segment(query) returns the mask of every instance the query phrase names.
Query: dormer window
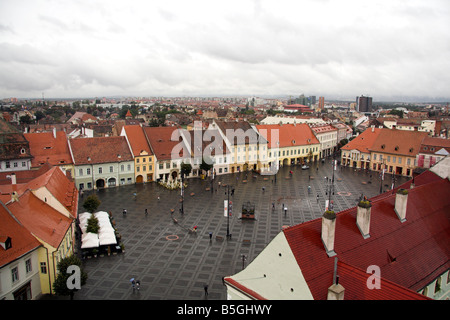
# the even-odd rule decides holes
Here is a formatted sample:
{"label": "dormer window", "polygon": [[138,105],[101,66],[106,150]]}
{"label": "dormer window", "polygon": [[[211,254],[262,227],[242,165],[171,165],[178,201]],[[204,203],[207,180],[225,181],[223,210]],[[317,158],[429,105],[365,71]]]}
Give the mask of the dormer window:
{"label": "dormer window", "polygon": [[21,154],[25,154],[26,151],[25,148],[21,148],[20,152]]}

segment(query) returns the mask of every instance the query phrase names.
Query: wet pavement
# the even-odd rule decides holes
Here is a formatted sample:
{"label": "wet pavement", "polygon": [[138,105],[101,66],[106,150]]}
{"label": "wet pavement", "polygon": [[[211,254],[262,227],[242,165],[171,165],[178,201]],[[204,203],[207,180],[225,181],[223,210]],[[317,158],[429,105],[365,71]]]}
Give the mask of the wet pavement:
{"label": "wet pavement", "polygon": [[[236,273],[254,259],[283,228],[321,217],[328,194],[329,179],[332,175],[330,160],[325,163],[313,164],[309,170],[302,170],[300,166],[281,168],[276,177],[249,173],[229,174],[216,177],[212,193],[210,180],[188,179],[183,205],[184,214],[181,214],[180,190],[168,190],[155,183],[119,187],[95,191],[102,203],[97,211],[111,211],[125,247],[123,253],[82,260],[89,277],[87,283],[75,295],[75,299],[109,300],[114,299],[126,300],[131,299],[196,300],[201,299],[226,300],[226,290],[221,278]],[[334,193],[331,197],[336,212],[355,206],[357,200],[362,193],[368,197],[378,195],[380,188],[379,174],[338,167],[334,177]],[[224,216],[224,201],[227,197],[225,184],[236,190],[230,198],[233,203],[233,212],[229,220]],[[241,206],[248,201],[255,206],[256,220],[241,220]],[[139,291],[132,289],[130,278],[140,279],[141,284]],[[391,186],[391,175],[381,184],[384,190]],[[396,185],[409,180],[403,177],[397,177]],[[208,285],[208,296],[205,297],[204,285]],[[196,233],[189,232],[195,226],[199,227]],[[79,213],[84,212],[81,198]],[[124,208],[129,212],[125,216],[121,213]],[[227,224],[231,237],[227,240]],[[283,204],[288,208],[286,214],[282,208]]]}

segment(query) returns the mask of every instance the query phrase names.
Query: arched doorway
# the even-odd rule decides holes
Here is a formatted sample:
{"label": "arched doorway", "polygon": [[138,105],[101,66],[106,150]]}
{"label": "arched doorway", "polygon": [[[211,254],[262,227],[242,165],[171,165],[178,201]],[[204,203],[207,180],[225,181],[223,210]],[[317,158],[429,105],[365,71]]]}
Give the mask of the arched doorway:
{"label": "arched doorway", "polygon": [[144,176],[140,175],[136,177],[136,183],[143,183],[144,181],[143,177]]}
{"label": "arched doorway", "polygon": [[98,179],[96,182],[96,188],[104,188],[105,186],[105,180],[102,179]]}
{"label": "arched doorway", "polygon": [[115,178],[111,178],[109,179],[108,180],[108,187],[112,187],[116,186],[116,180]]}
{"label": "arched doorway", "polygon": [[175,180],[176,180],[177,176],[178,176],[178,172],[177,171],[173,171],[171,174],[172,179]]}

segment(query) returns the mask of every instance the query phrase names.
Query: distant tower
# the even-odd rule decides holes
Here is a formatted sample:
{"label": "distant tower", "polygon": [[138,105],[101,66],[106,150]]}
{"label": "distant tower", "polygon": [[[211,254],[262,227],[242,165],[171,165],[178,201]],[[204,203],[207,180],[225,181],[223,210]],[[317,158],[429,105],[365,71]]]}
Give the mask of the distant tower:
{"label": "distant tower", "polygon": [[372,112],[372,97],[361,96],[356,98],[357,110],[360,112]]}

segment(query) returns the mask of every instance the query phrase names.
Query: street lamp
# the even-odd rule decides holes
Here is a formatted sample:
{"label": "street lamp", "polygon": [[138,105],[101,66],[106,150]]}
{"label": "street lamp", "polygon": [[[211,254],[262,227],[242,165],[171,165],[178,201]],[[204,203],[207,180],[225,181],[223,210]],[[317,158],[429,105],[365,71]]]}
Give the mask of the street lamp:
{"label": "street lamp", "polygon": [[384,158],[382,161],[382,169],[380,173],[380,195],[382,192],[382,184],[384,180],[385,164],[386,160]]}
{"label": "street lamp", "polygon": [[[230,207],[230,185],[227,184],[227,233],[226,235],[227,239],[231,238],[231,236],[229,230],[229,225]],[[231,192],[233,193],[231,195],[235,194],[234,193],[234,189],[232,188]]]}

